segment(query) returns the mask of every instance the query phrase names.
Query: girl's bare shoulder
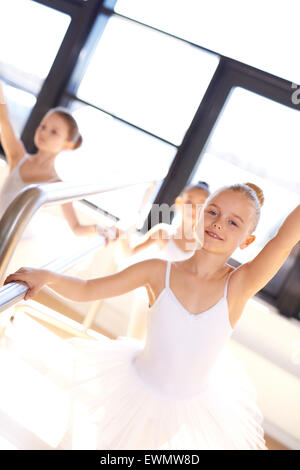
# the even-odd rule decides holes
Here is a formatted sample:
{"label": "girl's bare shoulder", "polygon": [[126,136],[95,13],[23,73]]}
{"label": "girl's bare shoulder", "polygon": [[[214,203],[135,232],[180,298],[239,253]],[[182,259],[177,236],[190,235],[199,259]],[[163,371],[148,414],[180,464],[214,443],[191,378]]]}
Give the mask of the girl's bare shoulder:
{"label": "girl's bare shoulder", "polygon": [[143,268],[148,270],[152,272],[157,275],[159,275],[160,272],[165,270],[167,262],[166,261],[159,258],[150,258],[152,259],[145,260],[140,263],[143,265]]}
{"label": "girl's bare shoulder", "polygon": [[164,260],[157,258],[152,258],[139,263],[139,270],[144,276],[146,275],[147,282],[153,287],[161,284],[165,277],[167,262]]}

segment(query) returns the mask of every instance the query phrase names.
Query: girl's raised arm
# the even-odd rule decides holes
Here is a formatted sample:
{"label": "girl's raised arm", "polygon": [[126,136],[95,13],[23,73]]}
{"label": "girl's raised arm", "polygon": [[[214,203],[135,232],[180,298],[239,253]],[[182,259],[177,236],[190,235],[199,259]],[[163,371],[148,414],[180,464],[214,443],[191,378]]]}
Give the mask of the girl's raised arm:
{"label": "girl's raised arm", "polygon": [[13,128],[10,121],[8,108],[6,104],[1,81],[0,82],[0,135],[1,143],[3,148],[9,165],[11,170],[13,169],[26,152],[25,148],[23,144],[20,139],[16,136]]}
{"label": "girl's raised arm", "polygon": [[22,268],[7,277],[4,283],[19,282],[24,283],[29,287],[24,298],[26,300],[36,295],[43,286],[47,286],[62,296],[73,301],[85,302],[118,296],[135,289],[146,285],[152,282],[157,276],[158,263],[163,263],[162,260],[152,259],[137,263],[115,274],[99,278],[85,280],[75,277],[67,276],[46,270],[29,268]]}
{"label": "girl's raised arm", "polygon": [[273,278],[285,261],[294,247],[300,239],[300,203],[286,218],[276,234],[265,246],[253,260],[243,265],[238,269],[239,273],[243,280],[242,284],[245,294],[250,298],[260,290]]}

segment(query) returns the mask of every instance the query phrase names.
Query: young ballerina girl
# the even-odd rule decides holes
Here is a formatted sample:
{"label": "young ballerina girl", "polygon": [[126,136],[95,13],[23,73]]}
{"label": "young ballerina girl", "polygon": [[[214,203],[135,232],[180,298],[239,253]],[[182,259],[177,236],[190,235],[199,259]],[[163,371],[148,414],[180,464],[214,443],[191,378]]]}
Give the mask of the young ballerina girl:
{"label": "young ballerina girl", "polygon": [[[17,194],[28,185],[47,182],[57,182],[61,181],[55,170],[55,160],[59,153],[66,150],[74,150],[80,147],[82,140],[76,121],[66,109],[58,107],[54,108],[47,112],[35,132],[34,139],[34,143],[37,148],[37,153],[31,155],[27,153],[22,142],[16,135],[10,120],[8,108],[5,101],[2,85],[0,81],[0,140],[6,156],[9,167],[9,173],[2,187],[0,194],[0,218]],[[74,234],[78,236],[86,236],[96,234],[100,234],[105,236],[107,243],[109,236],[112,232],[107,229],[96,224],[86,225],[81,224],[77,216],[72,203],[67,203],[62,205],[63,214]],[[111,235],[114,239],[115,232]]]}
{"label": "young ballerina girl", "polygon": [[[196,240],[194,236],[194,229],[197,214],[210,194],[209,186],[206,182],[200,181],[198,183],[186,186],[180,194],[175,198],[175,209],[180,213],[181,223],[175,228],[162,223],[158,224],[152,229],[147,232],[142,242],[131,248],[131,241],[126,237],[121,237],[120,241],[123,253],[126,257],[130,256],[129,261],[137,262],[147,258],[160,257],[163,259],[171,261],[180,261],[186,259],[191,256],[195,248]],[[131,310],[127,332],[127,336],[143,339],[146,333],[147,307],[146,292],[137,291],[134,297],[133,305]],[[154,246],[159,249],[159,254],[156,256],[147,249]]]}
{"label": "young ballerina girl", "polygon": [[[209,196],[203,208],[196,229],[201,245],[189,259],[179,262],[169,262],[158,259],[147,260],[133,265],[120,272],[107,277],[85,280],[38,269],[22,268],[7,278],[6,283],[18,281],[28,285],[25,300],[33,297],[45,284],[61,295],[74,301],[89,301],[120,295],[138,287],[145,286],[148,292],[150,305],[146,343],[130,338],[107,339],[100,341],[73,339],[71,344],[80,352],[77,361],[78,382],[73,391],[74,400],[86,400],[90,407],[88,416],[96,425],[98,449],[202,449],[267,450],[261,425],[263,417],[256,403],[256,392],[237,360],[222,355],[227,343],[249,299],[265,286],[280,268],[300,238],[300,204],[289,214],[274,237],[270,240],[255,258],[235,269],[226,263],[236,248],[245,249],[255,240],[254,231],[258,223],[263,196],[257,185],[236,184],[223,187]],[[61,445],[69,446],[67,432]]]}

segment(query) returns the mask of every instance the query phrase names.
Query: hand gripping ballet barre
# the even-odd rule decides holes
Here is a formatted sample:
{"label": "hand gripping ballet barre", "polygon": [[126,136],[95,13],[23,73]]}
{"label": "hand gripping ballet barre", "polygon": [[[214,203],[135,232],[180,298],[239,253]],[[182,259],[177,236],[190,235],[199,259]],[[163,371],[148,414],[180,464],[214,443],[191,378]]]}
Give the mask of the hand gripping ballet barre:
{"label": "hand gripping ballet barre", "polygon": [[[39,304],[37,308],[29,304],[27,305],[23,304],[17,305],[24,297],[27,290],[27,286],[19,283],[11,283],[0,288],[0,346],[1,340],[5,335],[6,329],[9,323],[20,309],[23,313],[28,313],[32,316],[42,320],[47,323],[73,336],[88,338],[94,338],[99,334],[89,329],[89,325],[79,324],[59,313]],[[57,258],[46,264],[42,268],[56,271],[57,272],[63,272],[76,265],[86,257],[104,247],[105,243],[103,238],[98,238],[83,248],[79,249],[67,256]],[[15,305],[14,309],[10,308]]]}
{"label": "hand gripping ballet barre", "polygon": [[[41,268],[51,270],[58,272],[63,272],[72,267],[89,255],[96,251],[100,248],[105,246],[105,242],[102,238],[98,238],[94,240],[86,246],[67,256],[57,258],[46,264]],[[25,294],[27,290],[27,286],[19,283],[14,282],[4,286],[0,288],[0,313],[11,307],[23,299]]]}
{"label": "hand gripping ballet barre", "polygon": [[0,285],[2,284],[8,264],[13,254],[19,240],[30,220],[40,207],[64,203],[75,200],[81,199],[88,196],[98,194],[105,192],[137,185],[142,183],[115,184],[114,186],[106,184],[76,184],[59,182],[57,183],[46,183],[38,185],[31,185],[26,188],[13,200],[0,220]]}

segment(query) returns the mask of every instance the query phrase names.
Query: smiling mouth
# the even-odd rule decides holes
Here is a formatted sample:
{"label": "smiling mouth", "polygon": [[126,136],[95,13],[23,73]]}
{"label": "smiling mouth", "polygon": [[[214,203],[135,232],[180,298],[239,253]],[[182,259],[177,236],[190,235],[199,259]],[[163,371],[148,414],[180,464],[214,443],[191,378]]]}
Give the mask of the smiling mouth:
{"label": "smiling mouth", "polygon": [[221,238],[217,235],[213,233],[215,232],[211,232],[206,230],[205,233],[212,238],[216,239],[217,240],[222,240],[222,238]]}

